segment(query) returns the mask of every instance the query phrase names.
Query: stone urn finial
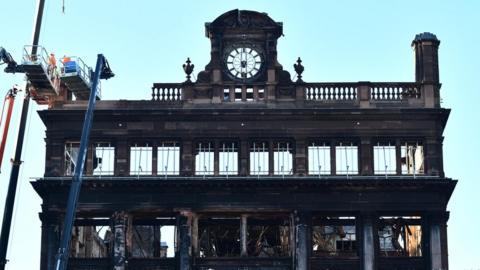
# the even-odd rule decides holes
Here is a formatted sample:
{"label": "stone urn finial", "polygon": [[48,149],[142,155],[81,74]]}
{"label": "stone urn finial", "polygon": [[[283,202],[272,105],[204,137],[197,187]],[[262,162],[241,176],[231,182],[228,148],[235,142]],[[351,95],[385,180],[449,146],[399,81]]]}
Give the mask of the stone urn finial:
{"label": "stone urn finial", "polygon": [[188,57],[186,61],[186,64],[183,64],[183,68],[185,73],[186,73],[187,82],[191,82],[191,73],[192,73],[194,68],[194,64],[191,64],[189,57]]}
{"label": "stone urn finial", "polygon": [[296,62],[298,63],[293,65],[296,73],[297,73],[297,82],[303,82],[301,73],[302,74],[304,70],[304,66],[301,64],[302,62],[301,58],[299,56]]}

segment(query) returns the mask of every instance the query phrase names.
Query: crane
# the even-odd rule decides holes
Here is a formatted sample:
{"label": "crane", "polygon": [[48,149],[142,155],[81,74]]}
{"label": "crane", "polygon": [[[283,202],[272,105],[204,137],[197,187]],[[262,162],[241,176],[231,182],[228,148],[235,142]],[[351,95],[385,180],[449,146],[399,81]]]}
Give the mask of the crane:
{"label": "crane", "polygon": [[79,153],[77,157],[76,164],[69,192],[63,230],[62,232],[60,244],[56,258],[55,270],[65,270],[67,266],[72,230],[75,218],[76,210],[82,183],[84,166],[86,157],[90,133],[93,120],[93,114],[96,102],[97,90],[100,79],[108,79],[114,76],[105,57],[101,54],[98,54],[95,71],[92,77],[93,77],[87,109],[85,116],[80,143]]}
{"label": "crane", "polygon": [[18,72],[20,71],[17,71],[18,66],[16,62],[13,58],[10,53],[9,53],[2,47],[0,47],[0,65],[3,64],[7,64],[7,67],[3,70],[8,73],[13,73]]}

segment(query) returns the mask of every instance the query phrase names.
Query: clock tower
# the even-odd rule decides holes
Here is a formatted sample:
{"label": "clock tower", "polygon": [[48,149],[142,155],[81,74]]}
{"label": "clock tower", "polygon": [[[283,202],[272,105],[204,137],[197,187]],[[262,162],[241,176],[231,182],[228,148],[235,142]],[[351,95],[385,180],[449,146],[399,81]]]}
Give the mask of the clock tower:
{"label": "clock tower", "polygon": [[242,10],[235,9],[223,14],[210,23],[206,23],[205,28],[205,34],[211,41],[211,59],[204,71],[200,72],[198,83],[204,83],[263,84],[268,83],[275,84],[282,75],[290,81],[290,76],[287,72],[282,71],[282,67],[277,60],[277,40],[283,33],[283,23],[272,20],[267,14],[254,11]]}

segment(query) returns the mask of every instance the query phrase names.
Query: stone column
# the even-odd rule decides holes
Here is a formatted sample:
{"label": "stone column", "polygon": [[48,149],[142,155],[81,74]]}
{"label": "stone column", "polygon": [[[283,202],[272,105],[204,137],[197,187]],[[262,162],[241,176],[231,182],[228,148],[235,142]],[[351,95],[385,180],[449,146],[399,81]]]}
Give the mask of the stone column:
{"label": "stone column", "polygon": [[51,139],[45,139],[46,144],[45,165],[45,177],[56,176],[63,176],[65,173],[64,157],[65,145],[63,140]]}
{"label": "stone column", "polygon": [[360,160],[359,158],[360,165],[359,163],[360,173],[362,175],[373,175],[374,171],[373,164],[373,151],[372,147],[371,138],[367,137],[362,137],[361,139],[361,143],[359,149],[359,154]]}
{"label": "stone column", "polygon": [[424,151],[425,161],[424,166],[425,174],[430,175],[439,176],[444,177],[443,167],[442,144],[443,138],[427,137],[425,142],[425,146]]}
{"label": "stone column", "polygon": [[295,265],[294,270],[309,270],[309,261],[311,250],[311,244],[310,219],[311,217],[309,213],[301,212],[297,212],[295,218],[295,234],[296,238],[295,251]]}
{"label": "stone column", "polygon": [[367,81],[361,81],[363,82],[359,82],[359,85],[357,91],[357,101],[360,108],[369,108],[370,106],[370,93],[371,83]]}
{"label": "stone column", "polygon": [[127,269],[126,265],[128,260],[126,260],[127,254],[126,241],[127,233],[128,215],[123,211],[121,212],[115,212],[112,218],[113,220],[113,227],[114,239],[113,248],[114,252],[113,259],[113,270],[123,270]]}
{"label": "stone column", "polygon": [[362,238],[361,236],[362,241],[361,246],[362,244],[362,270],[372,270],[376,269],[375,266],[376,257],[375,248],[375,237],[376,233],[374,233],[374,229],[376,228],[375,223],[375,216],[371,213],[365,213],[361,215],[362,225]]}
{"label": "stone column", "polygon": [[199,220],[199,216],[196,214],[195,213],[192,217],[192,245],[193,255],[194,257],[198,257],[200,256],[199,239],[199,230],[198,226]]}
{"label": "stone column", "polygon": [[122,176],[128,176],[129,174],[129,152],[130,150],[127,141],[123,140],[119,140],[116,144],[115,155],[116,155],[115,162],[115,175]]}
{"label": "stone column", "polygon": [[63,216],[59,213],[54,213],[45,211],[38,214],[42,223],[41,230],[41,247],[40,270],[47,270],[54,269],[55,265],[56,257],[60,244],[61,224],[63,220]]}
{"label": "stone column", "polygon": [[241,256],[244,257],[248,256],[247,249],[247,220],[248,216],[246,215],[241,215],[240,232],[241,251]]}
{"label": "stone column", "polygon": [[307,174],[306,164],[307,160],[306,146],[306,142],[304,138],[296,138],[295,142],[294,155],[294,171],[295,175],[298,175],[303,176]]}
{"label": "stone column", "polygon": [[240,158],[239,165],[239,175],[242,176],[247,176],[249,173],[249,145],[248,141],[244,138],[241,138],[240,144],[239,155],[239,160]]}
{"label": "stone column", "polygon": [[428,251],[430,254],[430,265],[432,270],[448,270],[448,253],[447,244],[446,223],[449,217],[448,211],[443,213],[433,213],[429,215],[429,244],[430,250]]}
{"label": "stone column", "polygon": [[178,242],[178,262],[179,270],[188,270],[192,269],[191,264],[191,248],[190,250],[191,244],[191,218],[192,216],[190,212],[185,211],[180,213],[177,217]]}
{"label": "stone column", "polygon": [[188,139],[184,139],[182,143],[181,162],[180,167],[181,165],[180,174],[183,176],[193,176],[194,172],[194,155],[192,151],[194,146],[192,141]]}

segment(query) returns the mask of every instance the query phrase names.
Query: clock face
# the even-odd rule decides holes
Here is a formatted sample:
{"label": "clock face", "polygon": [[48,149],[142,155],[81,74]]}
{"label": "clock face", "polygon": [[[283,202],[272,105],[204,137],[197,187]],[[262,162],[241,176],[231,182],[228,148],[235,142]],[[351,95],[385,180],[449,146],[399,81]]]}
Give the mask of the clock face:
{"label": "clock face", "polygon": [[233,48],[226,57],[226,66],[230,74],[236,78],[243,79],[248,79],[253,77],[258,74],[262,65],[262,58],[260,54],[256,50],[251,47],[247,46],[241,46]]}

